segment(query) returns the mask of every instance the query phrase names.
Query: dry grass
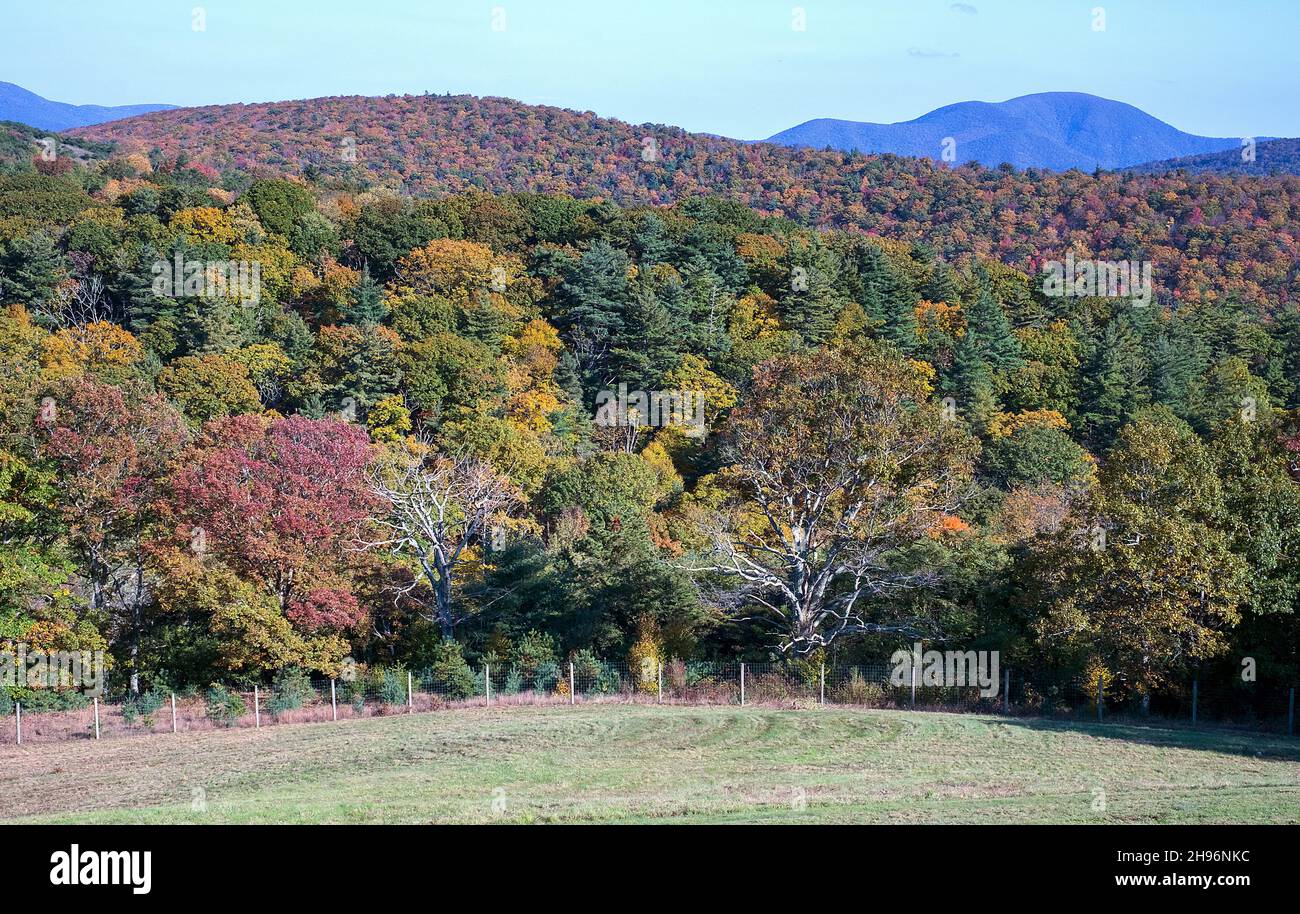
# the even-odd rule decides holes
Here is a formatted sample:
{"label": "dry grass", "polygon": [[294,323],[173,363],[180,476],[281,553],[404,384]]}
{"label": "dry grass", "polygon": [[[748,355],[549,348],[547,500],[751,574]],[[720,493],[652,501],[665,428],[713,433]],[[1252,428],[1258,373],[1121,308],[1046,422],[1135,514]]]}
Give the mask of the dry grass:
{"label": "dry grass", "polygon": [[710,708],[611,704],[476,708],[325,723],[0,747],[0,819],[94,822],[416,822],[558,821],[1015,822],[1300,822],[1300,740],[1260,735],[1007,719],[979,715],[831,709]]}

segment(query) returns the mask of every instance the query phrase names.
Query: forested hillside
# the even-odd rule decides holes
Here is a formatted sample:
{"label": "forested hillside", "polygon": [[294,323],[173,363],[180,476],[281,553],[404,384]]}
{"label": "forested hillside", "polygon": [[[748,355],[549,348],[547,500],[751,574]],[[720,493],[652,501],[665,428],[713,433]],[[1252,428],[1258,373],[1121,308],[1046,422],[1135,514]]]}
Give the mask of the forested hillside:
{"label": "forested hillside", "polygon": [[[746,146],[494,100],[390,97],[168,112],[79,134],[120,143],[105,162],[37,161],[0,187],[0,638],[56,649],[110,649],[118,688],[266,680],[288,667],[335,675],[348,656],[370,668],[427,668],[467,689],[465,659],[502,664],[524,678],[566,657],[876,659],[916,637],[1001,650],[1008,663],[1094,677],[1145,695],[1217,662],[1234,671],[1248,653],[1270,677],[1297,674],[1300,323],[1295,306],[1297,181],[948,170],[923,162]],[[1081,258],[1127,254],[1156,260],[1157,298],[1049,295],[1028,261],[1069,251]],[[682,421],[656,421],[637,392],[669,392]],[[334,155],[349,132],[358,139],[355,165]],[[385,186],[443,194],[422,200],[387,192]]]}
{"label": "forested hillside", "polygon": [[1071,246],[1095,258],[1152,260],[1162,302],[1238,299],[1265,305],[1297,300],[1296,262],[1300,254],[1300,178],[1285,176],[1250,181],[1216,176],[1011,172],[968,165],[953,169],[926,159],[795,149],[692,134],[659,125],[635,126],[595,115],[495,98],[428,96],[346,97],[165,111],[73,131],[73,136],[117,142],[123,152],[140,152],[157,165],[178,160],[199,166],[231,192],[239,190],[249,171],[327,179],[338,188],[357,191],[382,188],[423,197],[471,191],[565,193],[582,198],[600,197],[624,205],[667,204],[701,194],[720,195],[770,215],[787,217],[808,226],[852,228],[911,243],[925,243],[948,260],[974,252],[1029,272],[1039,260],[1057,259]]}

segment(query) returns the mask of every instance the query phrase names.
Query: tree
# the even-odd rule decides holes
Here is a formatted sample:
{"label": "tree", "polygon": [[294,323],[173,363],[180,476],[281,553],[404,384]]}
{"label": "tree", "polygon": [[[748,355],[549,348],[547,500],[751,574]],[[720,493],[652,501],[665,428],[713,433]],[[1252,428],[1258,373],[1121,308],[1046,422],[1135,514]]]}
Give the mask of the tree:
{"label": "tree", "polygon": [[869,341],[853,346],[793,355],[758,367],[748,399],[731,413],[727,435],[725,479],[732,494],[719,511],[706,513],[701,521],[711,542],[696,570],[726,575],[725,600],[737,608],[758,606],[760,619],[780,629],[780,650],[803,655],[849,633],[916,630],[915,620],[870,621],[866,616],[866,598],[929,581],[924,571],[895,566],[893,553],[925,536],[936,523],[956,511],[967,488],[974,444],[955,423],[947,421],[930,397],[925,375],[891,348]]}
{"label": "tree", "polygon": [[[364,428],[328,419],[289,418],[272,420],[259,416],[237,416],[208,422],[174,483],[174,512],[191,531],[201,531],[205,551],[275,596],[281,611],[292,619],[297,614],[309,628],[321,617],[323,603],[348,604],[349,573],[374,504],[366,481],[372,446]],[[341,617],[332,612],[336,628],[353,628],[364,615],[352,599]]]}
{"label": "tree", "polygon": [[370,327],[382,322],[388,316],[388,309],[384,299],[383,287],[371,277],[368,267],[363,267],[362,274],[358,283],[350,293],[349,305],[345,316],[348,323],[364,327]]}
{"label": "tree", "polygon": [[1048,582],[1046,610],[1035,624],[1042,645],[1092,659],[1132,683],[1144,696],[1197,664],[1220,655],[1226,648],[1225,632],[1239,620],[1238,606],[1246,595],[1245,566],[1221,527],[1224,508],[1223,491],[1208,450],[1188,427],[1163,407],[1150,407],[1121,429],[1089,503],[1082,509],[1083,529],[1062,531],[1041,559],[1041,577]]}
{"label": "tree", "polygon": [[158,388],[180,409],[196,428],[211,419],[259,411],[261,403],[258,391],[249,376],[248,368],[240,362],[220,355],[186,356],[171,362],[158,376]]}
{"label": "tree", "polygon": [[409,595],[422,584],[430,589],[433,600],[424,617],[439,625],[445,639],[453,639],[455,627],[464,618],[456,600],[456,583],[460,571],[470,560],[469,547],[485,538],[490,524],[510,510],[520,499],[513,485],[483,460],[436,455],[430,452],[393,466],[380,468],[371,474],[370,490],[388,509],[378,522],[384,534],[369,543],[370,548],[386,549],[395,557],[413,562],[417,570],[400,592]]}
{"label": "tree", "polygon": [[188,437],[181,417],[161,396],[132,394],[82,377],[56,387],[38,445],[38,455],[55,463],[61,479],[52,501],[65,526],[66,537],[83,581],[91,615],[109,617],[111,630],[125,647],[131,691],[139,692],[140,654],[146,628],[145,612],[152,599],[146,545],[158,532],[167,483]]}

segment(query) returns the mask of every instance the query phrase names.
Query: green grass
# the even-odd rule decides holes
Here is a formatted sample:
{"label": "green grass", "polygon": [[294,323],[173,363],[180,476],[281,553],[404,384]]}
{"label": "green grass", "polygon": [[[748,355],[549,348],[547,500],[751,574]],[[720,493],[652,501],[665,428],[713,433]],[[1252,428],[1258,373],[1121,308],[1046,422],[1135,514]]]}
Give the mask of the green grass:
{"label": "green grass", "polygon": [[[835,709],[798,710],[591,705],[474,709],[330,723],[3,748],[0,752],[0,820],[115,823],[709,822],[1275,822],[1300,823],[1300,740],[1241,733],[1072,724],[969,715]],[[192,808],[196,797],[206,801],[206,810]]]}

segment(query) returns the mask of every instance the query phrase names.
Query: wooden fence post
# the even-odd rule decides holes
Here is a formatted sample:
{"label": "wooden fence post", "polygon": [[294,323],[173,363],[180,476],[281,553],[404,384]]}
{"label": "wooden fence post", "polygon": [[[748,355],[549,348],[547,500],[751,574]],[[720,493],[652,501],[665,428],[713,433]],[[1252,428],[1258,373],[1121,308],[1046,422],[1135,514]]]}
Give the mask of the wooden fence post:
{"label": "wooden fence post", "polygon": [[413,713],[413,676],[411,671],[408,671],[408,713]]}
{"label": "wooden fence post", "polygon": [[98,698],[96,695],[93,699],[94,707],[94,725],[95,739],[100,739],[100,728],[99,711]]}
{"label": "wooden fence post", "polygon": [[485,692],[486,700],[486,704],[490,706],[491,700],[490,667],[491,666],[485,663],[484,668]]}
{"label": "wooden fence post", "polygon": [[332,678],[330,682],[331,690],[331,695],[332,717],[333,721],[338,721],[337,712],[336,687],[336,681]]}
{"label": "wooden fence post", "polygon": [[911,693],[910,698],[910,706],[914,708],[916,700],[916,693],[917,665],[915,660],[911,663],[910,684]]}
{"label": "wooden fence post", "polygon": [[819,703],[823,705],[825,704],[825,665],[823,662],[820,667],[819,694]]}
{"label": "wooden fence post", "polygon": [[662,661],[658,661],[657,678],[657,703],[662,704],[663,698],[663,666]]}
{"label": "wooden fence post", "polygon": [[16,724],[17,744],[21,745],[22,740],[21,731],[21,702],[15,704],[16,714]]}
{"label": "wooden fence post", "polygon": [[745,665],[742,661],[740,665],[740,704],[744,707],[746,698],[745,681]]}
{"label": "wooden fence post", "polygon": [[260,693],[257,685],[255,683],[254,690],[255,714],[255,728],[260,728]]}
{"label": "wooden fence post", "polygon": [[176,701],[174,692],[170,694],[170,699],[172,722],[172,731],[174,734],[178,732],[177,722]]}

